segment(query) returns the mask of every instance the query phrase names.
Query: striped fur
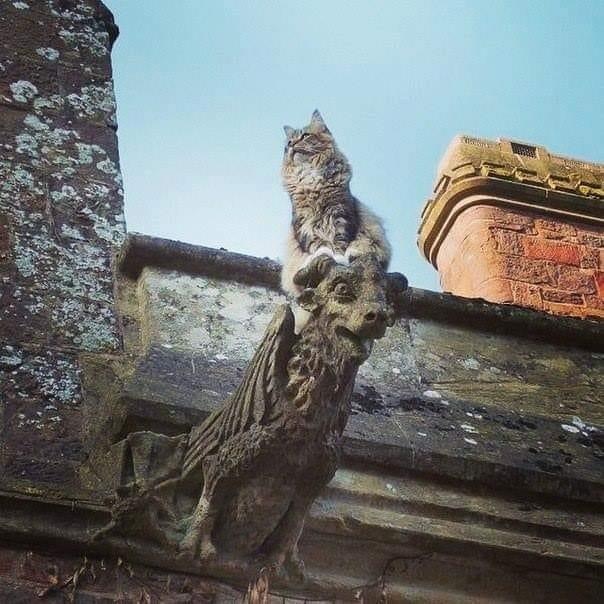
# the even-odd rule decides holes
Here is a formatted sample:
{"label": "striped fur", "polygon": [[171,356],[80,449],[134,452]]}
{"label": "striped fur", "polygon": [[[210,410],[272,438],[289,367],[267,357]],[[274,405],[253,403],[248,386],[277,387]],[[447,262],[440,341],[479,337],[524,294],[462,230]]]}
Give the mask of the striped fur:
{"label": "striped fur", "polygon": [[349,186],[352,171],[346,158],[338,148],[333,137],[319,113],[315,111],[308,126],[298,130],[285,126],[287,139],[282,168],[283,183],[292,203],[292,216],[282,273],[282,287],[286,293],[296,297],[301,293],[301,288],[293,283],[293,278],[297,271],[318,255],[325,253],[332,255],[338,262],[345,264],[355,257],[366,254],[374,254],[385,270],[389,264],[391,252],[381,221],[366,207],[351,194]]}

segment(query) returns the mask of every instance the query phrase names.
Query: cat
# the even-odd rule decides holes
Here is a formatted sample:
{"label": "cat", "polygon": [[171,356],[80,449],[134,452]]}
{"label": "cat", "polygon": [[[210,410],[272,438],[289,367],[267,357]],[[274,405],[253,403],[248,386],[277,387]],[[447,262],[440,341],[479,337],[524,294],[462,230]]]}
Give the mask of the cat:
{"label": "cat", "polygon": [[374,254],[385,271],[390,261],[391,251],[381,220],[351,194],[349,186],[352,175],[352,170],[346,158],[337,146],[319,111],[315,110],[308,126],[301,129],[284,126],[286,137],[282,168],[282,181],[292,203],[292,219],[281,276],[281,284],[285,293],[297,298],[304,288],[294,283],[294,275],[314,258],[322,254],[329,254],[339,263],[347,264],[361,255]]}

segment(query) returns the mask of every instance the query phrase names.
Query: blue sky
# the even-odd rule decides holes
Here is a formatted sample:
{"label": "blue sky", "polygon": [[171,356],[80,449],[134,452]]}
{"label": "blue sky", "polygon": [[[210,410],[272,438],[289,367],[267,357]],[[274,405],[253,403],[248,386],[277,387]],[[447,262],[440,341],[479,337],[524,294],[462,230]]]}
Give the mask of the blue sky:
{"label": "blue sky", "polygon": [[284,123],[296,127],[307,123],[314,108],[319,108],[354,170],[351,188],[354,194],[383,217],[394,251],[392,268],[407,274],[413,286],[439,289],[436,271],[417,252],[416,235],[420,212],[431,191],[437,163],[452,137],[460,132],[488,138],[506,137],[546,145],[551,151],[595,161],[604,161],[604,35],[604,2],[563,0],[531,1],[324,1],[105,0],[122,31],[113,52],[122,170],[125,178],[126,214],[129,230],[277,259],[281,254],[290,214],[289,201],[279,182]]}

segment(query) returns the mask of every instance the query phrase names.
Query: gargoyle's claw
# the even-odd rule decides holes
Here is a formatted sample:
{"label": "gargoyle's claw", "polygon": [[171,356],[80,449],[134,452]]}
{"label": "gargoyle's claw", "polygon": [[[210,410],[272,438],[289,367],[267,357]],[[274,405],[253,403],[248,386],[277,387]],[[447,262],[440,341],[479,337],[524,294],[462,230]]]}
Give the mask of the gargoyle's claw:
{"label": "gargoyle's claw", "polygon": [[303,581],[305,577],[305,565],[303,560],[299,556],[297,550],[286,557],[283,567],[289,579],[299,582]]}
{"label": "gargoyle's claw", "polygon": [[199,553],[199,557],[202,561],[206,561],[215,558],[217,555],[217,551],[213,543],[209,539],[202,542]]}

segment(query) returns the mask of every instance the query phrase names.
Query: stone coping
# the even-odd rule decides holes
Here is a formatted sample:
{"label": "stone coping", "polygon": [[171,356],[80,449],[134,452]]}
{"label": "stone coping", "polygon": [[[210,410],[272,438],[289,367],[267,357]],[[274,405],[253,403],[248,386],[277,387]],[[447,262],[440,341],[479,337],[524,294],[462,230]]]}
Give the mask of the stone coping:
{"label": "stone coping", "polygon": [[489,176],[485,177],[480,176],[459,181],[447,188],[445,192],[428,201],[423,213],[422,221],[418,230],[418,246],[422,254],[437,269],[436,259],[441,244],[458,216],[468,208],[477,205],[489,205],[506,209],[516,208],[520,210],[537,212],[562,217],[568,221],[579,221],[604,226],[604,201],[593,198],[583,198],[578,195],[505,180]]}
{"label": "stone coping", "polygon": [[439,164],[433,196],[425,205],[418,233],[418,244],[421,252],[434,266],[440,244],[458,215],[473,204],[489,204],[507,208],[516,207],[560,216],[568,220],[575,220],[604,225],[604,165],[551,154],[545,147],[502,139],[494,141],[461,135],[453,139]]}
{"label": "stone coping", "polygon": [[[507,333],[549,342],[604,352],[604,321],[552,316],[547,313],[510,305],[497,304],[478,299],[467,298],[415,288],[410,288],[398,311],[403,316],[426,318],[445,323],[458,324],[486,332]],[[118,255],[117,262],[120,272],[128,278],[137,279],[144,267],[153,267],[176,271],[192,275],[202,275],[254,285],[264,286],[278,291],[281,265],[277,261],[232,252],[134,233],[130,233]]]}

